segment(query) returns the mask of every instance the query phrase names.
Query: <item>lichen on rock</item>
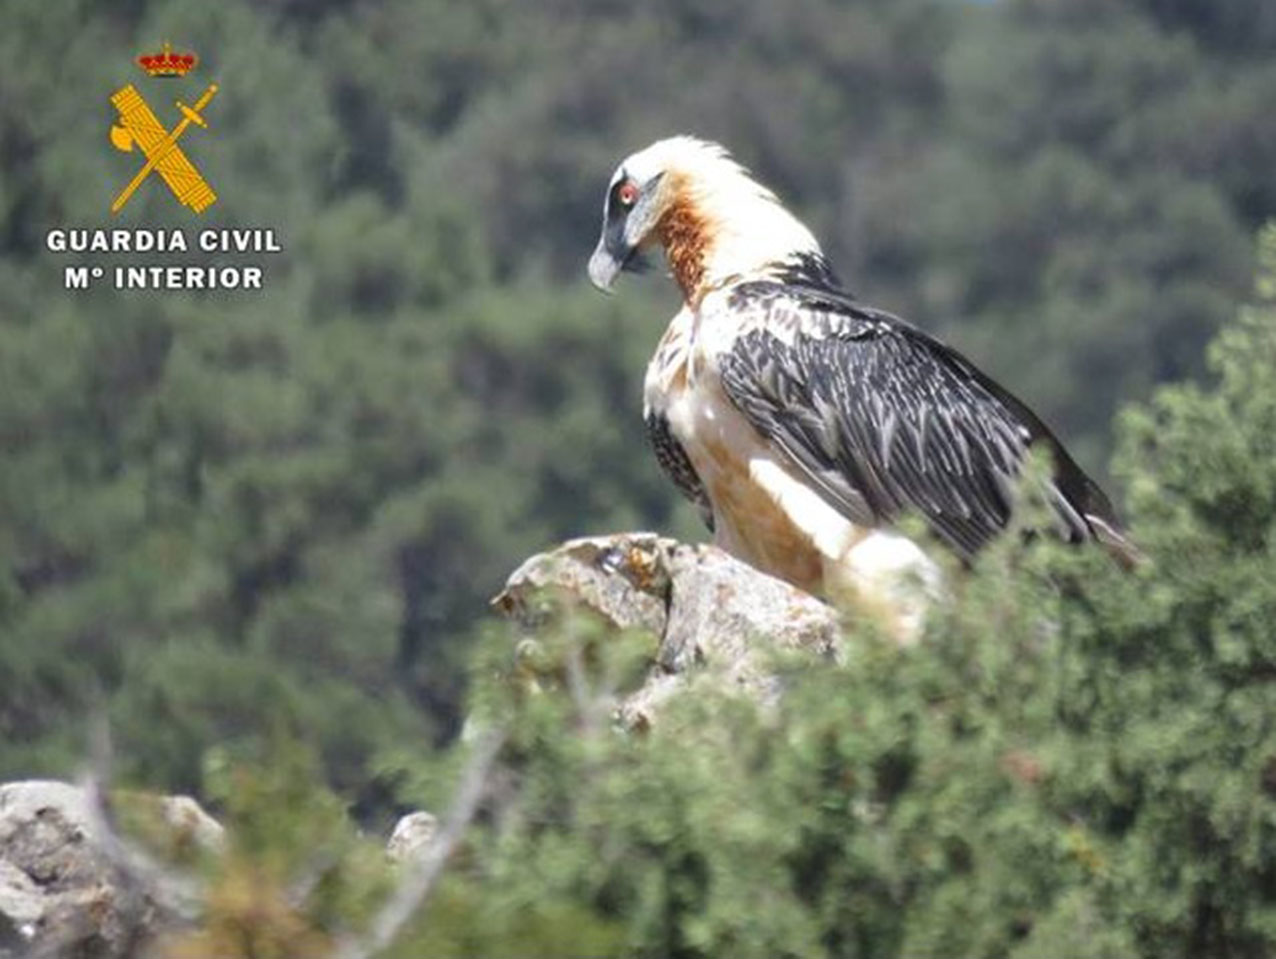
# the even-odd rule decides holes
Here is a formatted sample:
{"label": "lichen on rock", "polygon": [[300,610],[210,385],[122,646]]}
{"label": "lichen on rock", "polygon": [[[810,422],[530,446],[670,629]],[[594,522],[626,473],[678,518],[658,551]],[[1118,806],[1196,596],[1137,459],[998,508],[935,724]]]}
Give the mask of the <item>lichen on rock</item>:
{"label": "lichen on rock", "polygon": [[836,656],[840,634],[838,611],[796,587],[756,570],[712,545],[690,545],[641,531],[575,539],[528,559],[513,573],[492,604],[528,634],[537,635],[564,609],[588,612],[614,630],[647,630],[659,643],[641,687],[626,692],[617,705],[617,716],[628,729],[643,729],[653,721],[665,701],[699,681],[716,681],[764,702],[777,694],[777,682],[771,664],[776,655],[788,652],[825,658]]}

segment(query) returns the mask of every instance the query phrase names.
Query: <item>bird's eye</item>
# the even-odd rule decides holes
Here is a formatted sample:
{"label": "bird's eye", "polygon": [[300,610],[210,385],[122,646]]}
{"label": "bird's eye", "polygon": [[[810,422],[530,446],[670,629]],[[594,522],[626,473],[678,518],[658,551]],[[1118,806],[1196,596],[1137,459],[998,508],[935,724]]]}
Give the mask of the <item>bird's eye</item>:
{"label": "bird's eye", "polygon": [[632,207],[638,198],[639,191],[637,186],[633,182],[627,181],[620,184],[617,189],[616,197],[618,202],[625,207]]}

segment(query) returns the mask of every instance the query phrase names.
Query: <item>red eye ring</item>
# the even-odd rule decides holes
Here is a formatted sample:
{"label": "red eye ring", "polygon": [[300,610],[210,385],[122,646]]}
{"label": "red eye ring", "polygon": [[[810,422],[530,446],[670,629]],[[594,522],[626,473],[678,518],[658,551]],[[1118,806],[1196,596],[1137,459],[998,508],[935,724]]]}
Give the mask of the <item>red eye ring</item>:
{"label": "red eye ring", "polygon": [[618,187],[616,196],[619,203],[626,207],[632,207],[638,198],[639,192],[638,188],[633,182],[625,181]]}

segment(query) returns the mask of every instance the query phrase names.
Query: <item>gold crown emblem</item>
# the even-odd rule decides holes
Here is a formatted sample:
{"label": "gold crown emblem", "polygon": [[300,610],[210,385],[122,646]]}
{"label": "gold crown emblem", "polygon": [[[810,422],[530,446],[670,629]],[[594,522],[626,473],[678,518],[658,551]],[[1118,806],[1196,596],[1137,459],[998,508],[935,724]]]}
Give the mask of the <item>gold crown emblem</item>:
{"label": "gold crown emblem", "polygon": [[179,52],[173,51],[169,42],[164,42],[161,52],[139,55],[135,60],[138,66],[152,77],[182,77],[198,64],[198,57],[192,52]]}

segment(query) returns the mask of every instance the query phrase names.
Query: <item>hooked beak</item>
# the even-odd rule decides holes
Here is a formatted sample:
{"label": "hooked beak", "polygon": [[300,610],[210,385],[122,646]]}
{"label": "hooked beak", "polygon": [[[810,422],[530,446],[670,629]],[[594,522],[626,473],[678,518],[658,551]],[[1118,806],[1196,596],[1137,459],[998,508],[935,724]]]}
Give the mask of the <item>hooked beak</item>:
{"label": "hooked beak", "polygon": [[600,238],[598,245],[591,256],[588,265],[588,275],[593,285],[602,292],[609,293],[616,277],[624,267],[623,261],[614,256],[611,251],[607,249],[605,238]]}

